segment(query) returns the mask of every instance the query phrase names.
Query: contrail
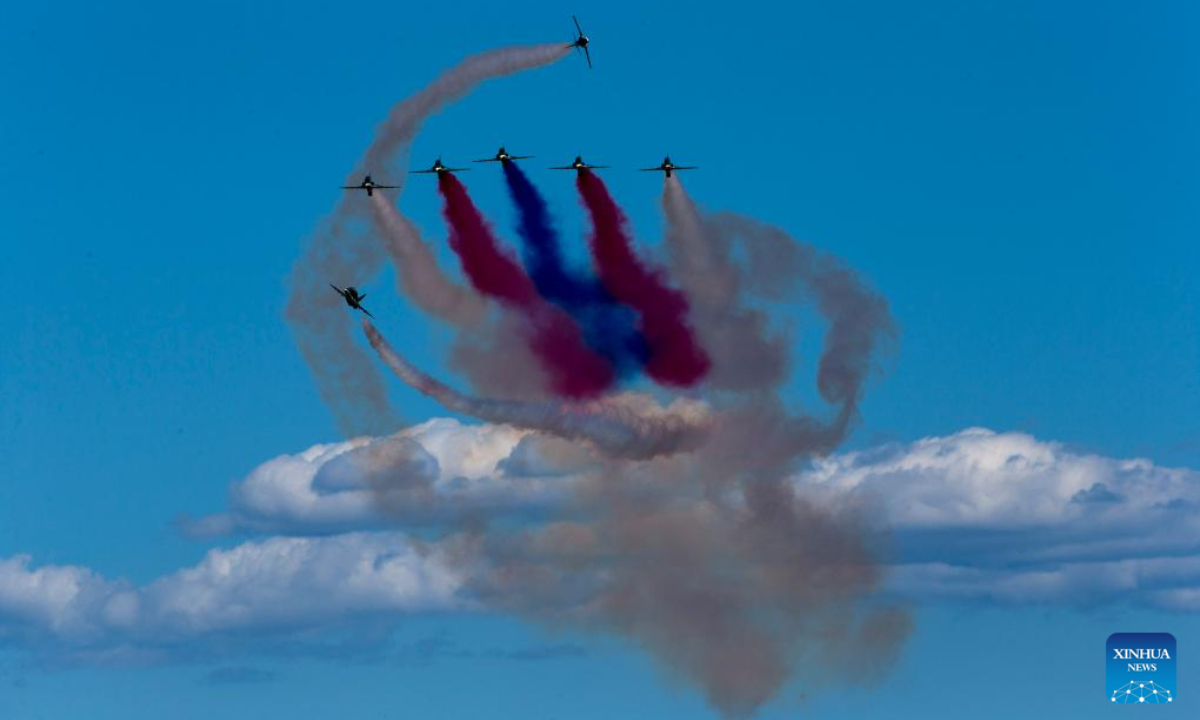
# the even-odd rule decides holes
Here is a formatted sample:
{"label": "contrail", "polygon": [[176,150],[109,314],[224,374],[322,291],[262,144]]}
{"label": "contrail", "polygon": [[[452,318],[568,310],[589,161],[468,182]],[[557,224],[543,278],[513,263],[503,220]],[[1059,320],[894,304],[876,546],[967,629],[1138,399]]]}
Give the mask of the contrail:
{"label": "contrail", "polygon": [[685,451],[700,444],[707,430],[706,418],[700,411],[682,412],[663,411],[655,415],[637,413],[611,401],[572,404],[554,400],[540,401],[502,400],[467,396],[424,373],[400,357],[369,320],[363,318],[362,326],[371,345],[382,359],[406,384],[439,402],[449,410],[489,422],[533,430],[568,439],[588,441],[607,456],[643,459]]}
{"label": "contrail", "polygon": [[346,219],[336,214],[324,219],[303,255],[294,265],[289,279],[290,295],[285,312],[299,350],[312,371],[321,397],[334,413],[340,431],[347,437],[388,434],[401,422],[388,401],[383,377],[368,354],[355,343],[346,315],[346,308],[327,286],[332,281],[341,284],[352,284],[343,278],[368,278],[378,273],[384,263],[377,244],[354,229]]}
{"label": "contrail", "polygon": [[787,377],[789,338],[771,331],[768,317],[762,310],[746,307],[743,301],[741,272],[733,259],[729,240],[708,227],[677,177],[665,178],[661,203],[667,220],[666,242],[673,277],[691,300],[691,316],[697,332],[712,361],[712,368],[706,383],[715,389],[743,392],[777,387]]}
{"label": "contrail", "polygon": [[[355,193],[342,195],[333,211],[318,225],[289,277],[289,297],[285,312],[300,351],[315,376],[322,399],[332,408],[342,431],[348,435],[377,434],[394,429],[399,420],[388,404],[383,378],[366,352],[353,343],[346,314],[326,285],[331,282],[341,285],[361,284],[379,273],[385,259],[379,242],[363,233],[354,220],[362,201]],[[363,173],[372,172],[383,178],[383,184],[403,185],[399,180],[388,182],[387,167],[399,160],[424,121],[449,103],[466,94],[480,82],[552,63],[571,52],[564,42],[541,45],[504,48],[469,57],[416,94],[394,106],[344,184],[355,184]]]}
{"label": "contrail", "polygon": [[669,286],[660,272],[645,266],[634,253],[625,218],[598,176],[585,168],[577,172],[577,185],[581,198],[592,219],[591,249],[598,273],[605,287],[616,299],[634,309],[639,315],[639,328],[647,344],[649,353],[645,368],[648,375],[661,384],[687,388],[702,379],[709,369],[709,358],[694,336],[688,322],[688,304],[684,295]]}
{"label": "contrail", "polygon": [[880,344],[895,339],[897,330],[886,300],[865,284],[856,272],[838,258],[796,240],[781,229],[746,216],[726,212],[713,215],[709,225],[719,238],[740,238],[749,256],[750,274],[755,280],[748,290],[763,297],[780,299],[797,289],[805,290],[815,301],[818,311],[828,323],[823,349],[818,362],[817,383],[820,394],[827,401],[841,406],[844,413],[856,413],[873,358]]}
{"label": "contrail", "polygon": [[589,346],[606,357],[623,376],[639,369],[646,359],[647,351],[645,340],[634,330],[635,317],[629,309],[616,302],[595,277],[574,271],[567,266],[562,254],[560,240],[543,197],[514,160],[502,163],[509,193],[518,210],[518,232],[523,241],[523,256],[527,270],[539,293],[544,299],[562,308],[581,324]]}
{"label": "contrail", "polygon": [[435,317],[458,326],[474,326],[482,320],[486,311],[486,304],[476,293],[453,282],[442,272],[433,255],[413,223],[398,210],[391,200],[379,192],[371,198],[371,215],[385,242],[387,250],[397,270],[397,280],[401,294],[409,298],[418,308]]}
{"label": "contrail", "polygon": [[500,246],[490,226],[471,200],[464,185],[449,172],[439,174],[438,183],[445,202],[444,214],[450,227],[450,245],[461,260],[462,268],[476,290],[524,316],[528,322],[526,329],[530,346],[550,376],[552,388],[559,396],[574,398],[594,397],[610,387],[614,379],[614,370],[607,360],[589,348],[578,325],[561,310],[546,303],[538,294],[535,286],[518,262]]}
{"label": "contrail", "polygon": [[572,49],[563,43],[550,43],[541,45],[508,47],[482,53],[467,58],[419,92],[394,106],[388,117],[377,129],[375,138],[360,160],[352,177],[391,165],[411,142],[424,120],[440,111],[446,104],[460,99],[482,82],[550,64],[568,55]]}

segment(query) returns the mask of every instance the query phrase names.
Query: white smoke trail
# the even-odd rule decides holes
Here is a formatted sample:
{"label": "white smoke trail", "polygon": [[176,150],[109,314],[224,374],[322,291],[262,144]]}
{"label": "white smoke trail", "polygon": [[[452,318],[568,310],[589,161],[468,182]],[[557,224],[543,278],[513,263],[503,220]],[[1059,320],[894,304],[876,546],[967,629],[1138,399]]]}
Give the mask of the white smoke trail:
{"label": "white smoke trail", "polygon": [[430,249],[423,240],[414,224],[398,210],[391,200],[378,193],[371,200],[372,217],[397,270],[397,283],[401,294],[409,298],[418,308],[435,317],[459,326],[473,326],[482,321],[486,311],[486,301],[471,289],[455,283],[443,274]]}
{"label": "white smoke trail", "polygon": [[364,318],[361,323],[369,341],[380,357],[404,382],[420,392],[435,399],[448,409],[485,421],[538,431],[558,437],[589,442],[608,457],[636,459],[645,459],[691,450],[701,444],[708,429],[707,414],[695,404],[653,413],[616,402],[611,399],[575,404],[555,400],[529,401],[480,398],[464,395],[416,368],[398,355],[368,319]]}
{"label": "white smoke trail", "polygon": [[665,179],[661,203],[668,222],[665,239],[668,250],[672,276],[688,297],[691,308],[690,318],[713,364],[706,382],[713,389],[740,392],[763,390],[776,387],[785,379],[788,365],[788,338],[770,330],[768,317],[761,310],[745,307],[742,298],[743,282],[740,269],[734,262],[728,240],[707,226],[676,176]]}
{"label": "white smoke trail", "polygon": [[[378,274],[385,259],[380,242],[354,230],[356,213],[362,205],[357,193],[344,193],[332,213],[321,221],[300,259],[296,262],[289,280],[290,290],[285,314],[301,352],[316,378],[321,396],[333,410],[344,433],[351,435],[379,433],[393,429],[398,421],[387,400],[383,379],[367,354],[353,342],[345,312],[327,284],[356,285]],[[570,50],[565,43],[504,48],[470,57],[416,94],[394,106],[345,184],[356,184],[364,173],[372,172],[384,184],[402,185],[401,179],[388,182],[387,167],[399,159],[425,120],[484,81],[545,65],[564,57]],[[460,309],[467,318],[471,312]]]}

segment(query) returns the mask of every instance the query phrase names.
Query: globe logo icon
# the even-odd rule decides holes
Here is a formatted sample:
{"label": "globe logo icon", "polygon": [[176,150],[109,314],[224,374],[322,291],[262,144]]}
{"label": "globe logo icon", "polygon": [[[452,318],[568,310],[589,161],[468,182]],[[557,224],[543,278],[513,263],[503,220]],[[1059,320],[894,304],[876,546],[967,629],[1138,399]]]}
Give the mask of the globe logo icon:
{"label": "globe logo icon", "polygon": [[1112,695],[1111,702],[1116,703],[1169,703],[1173,701],[1171,691],[1152,681],[1132,681],[1115,690]]}

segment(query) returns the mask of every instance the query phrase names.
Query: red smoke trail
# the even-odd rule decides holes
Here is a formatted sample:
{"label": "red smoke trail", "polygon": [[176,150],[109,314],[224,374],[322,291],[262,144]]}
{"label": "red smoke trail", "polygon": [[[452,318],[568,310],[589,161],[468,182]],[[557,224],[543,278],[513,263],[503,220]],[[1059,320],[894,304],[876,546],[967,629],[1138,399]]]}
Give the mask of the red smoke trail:
{"label": "red smoke trail", "polygon": [[450,245],[459,257],[464,272],[476,290],[521,313],[529,322],[529,345],[551,376],[553,390],[558,395],[571,398],[595,397],[610,387],[614,379],[614,370],[606,359],[592,351],[585,343],[582,332],[573,319],[560,309],[547,303],[539,296],[533,283],[515,258],[501,248],[488,223],[471,200],[464,185],[450,173],[440,173],[439,188],[445,201],[444,215],[450,227]]}
{"label": "red smoke trail", "polygon": [[667,285],[660,270],[646,267],[634,254],[624,215],[614,202],[601,180],[589,170],[583,169],[578,172],[577,183],[580,194],[591,216],[594,230],[590,242],[598,273],[606,289],[619,301],[634,309],[639,315],[641,331],[649,347],[649,356],[646,366],[646,374],[661,384],[685,387],[693,385],[704,377],[710,366],[709,358],[697,341],[688,322],[688,304],[683,294]]}

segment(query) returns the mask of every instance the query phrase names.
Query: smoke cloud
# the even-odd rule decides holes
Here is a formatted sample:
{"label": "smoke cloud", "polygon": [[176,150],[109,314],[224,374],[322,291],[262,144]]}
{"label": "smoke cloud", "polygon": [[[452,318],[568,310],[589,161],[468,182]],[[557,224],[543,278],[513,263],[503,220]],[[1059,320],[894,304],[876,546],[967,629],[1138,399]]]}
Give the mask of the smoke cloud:
{"label": "smoke cloud", "polygon": [[[796,492],[794,478],[805,462],[835,449],[855,426],[862,397],[881,346],[896,334],[887,303],[842,262],[756,219],[730,213],[702,214],[675,178],[667,178],[662,198],[671,275],[646,265],[635,253],[624,215],[594,173],[578,173],[579,194],[592,219],[591,249],[600,284],[609,298],[632,309],[645,342],[645,372],[664,387],[689,388],[689,397],[665,398],[633,394],[600,395],[613,380],[611,366],[567,312],[587,285],[564,269],[545,205],[514,167],[505,174],[522,215],[520,227],[531,275],[503,249],[454,176],[440,176],[451,243],[474,290],[459,287],[438,272],[426,245],[391,200],[373,199],[373,218],[398,269],[401,291],[424,311],[461,329],[450,363],[470,376],[477,392],[463,393],[408,363],[365,318],[362,330],[377,355],[403,382],[457,413],[526,431],[522,464],[572,465],[569,498],[516,525],[479,507],[438,517],[422,530],[437,538],[471,602],[508,610],[550,625],[617,635],[644,649],[665,667],[697,687],[727,717],[748,717],[800,678],[809,689],[833,666],[841,677],[872,678],[889,665],[912,627],[906,612],[878,598],[880,535],[853,498],[817,501]],[[323,287],[331,270],[360,277],[378,270],[384,255],[353,231],[347,197],[297,264],[288,316],[325,396],[352,428],[387,414],[379,378],[345,369],[363,361],[347,331],[344,309],[307,286]],[[359,165],[359,173],[395,161],[426,117],[482,80],[552,61],[570,51],[565,44],[499,51],[471,58],[393,110]],[[827,407],[818,412],[798,408],[780,393],[789,370],[790,339],[774,327],[779,304],[810,299],[826,325],[814,382]],[[427,498],[429,486],[412,473],[413,454],[403,448],[361,456],[368,484],[381,486],[381,508],[403,522],[406,504]],[[497,299],[503,311],[491,322],[483,298]],[[538,397],[544,388],[576,399]]]}
{"label": "smoke cloud", "polygon": [[611,399],[582,404],[568,403],[557,400],[525,401],[470,397],[458,392],[419,370],[399,355],[368,320],[363,318],[363,329],[371,345],[397,376],[412,388],[435,399],[448,409],[483,420],[546,433],[561,438],[587,441],[606,454],[617,457],[646,458],[677,452],[697,445],[706,430],[703,410],[684,402],[680,407],[657,412],[636,408],[632,403]]}
{"label": "smoke cloud", "polygon": [[482,321],[486,311],[486,304],[475,292],[460,286],[445,276],[414,224],[397,209],[393,203],[379,191],[371,199],[371,215],[397,270],[398,290],[421,310],[438,319],[460,326],[473,326]]}
{"label": "smoke cloud", "polygon": [[608,359],[623,377],[645,363],[647,352],[645,341],[635,332],[633,314],[614,300],[597,279],[569,269],[562,256],[559,237],[544,199],[514,160],[502,163],[508,189],[519,214],[518,232],[523,241],[523,258],[530,277],[542,297],[565,310],[582,325],[589,345]]}
{"label": "smoke cloud", "polygon": [[[353,342],[350,320],[327,284],[356,285],[379,274],[384,261],[383,245],[363,231],[361,193],[345,192],[329,216],[321,220],[291,274],[285,315],[304,359],[314,374],[320,395],[334,413],[341,430],[348,435],[386,433],[397,426],[398,416],[388,403],[383,379],[368,354]],[[469,57],[418,93],[394,106],[344,184],[354,184],[368,171],[383,179],[382,184],[402,185],[402,178],[388,182],[387,167],[397,164],[425,120],[484,81],[549,64],[567,55],[571,49],[564,42],[542,45],[505,48]],[[425,301],[455,317],[460,313],[467,322],[474,314],[452,302],[443,306],[439,298],[423,296]],[[418,284],[410,282],[416,274],[400,267],[402,291]],[[409,244],[406,253],[392,253],[399,264],[419,253]]]}
{"label": "smoke cloud", "polygon": [[596,268],[605,288],[618,300],[634,309],[639,317],[639,329],[647,344],[646,373],[657,382],[675,387],[688,387],[699,381],[709,370],[709,359],[694,337],[688,323],[688,305],[684,296],[667,284],[661,273],[645,266],[635,255],[624,215],[613,200],[600,178],[586,168],[578,171],[577,182],[580,195],[592,218],[593,230],[590,242]]}
{"label": "smoke cloud", "polygon": [[439,174],[439,188],[445,201],[444,213],[451,229],[449,243],[461,260],[463,270],[476,289],[522,315],[527,322],[523,329],[531,348],[550,376],[552,388],[557,395],[570,398],[594,397],[611,386],[614,378],[613,369],[606,359],[592,351],[586,344],[579,326],[567,315],[544,301],[519,263],[501,248],[490,226],[471,200],[464,185],[449,172]]}
{"label": "smoke cloud", "polygon": [[691,317],[699,336],[711,359],[712,367],[706,382],[713,388],[738,392],[776,388],[787,376],[789,339],[781,333],[771,330],[768,315],[760,309],[746,307],[744,303],[742,271],[733,260],[730,239],[707,225],[677,177],[665,178],[662,205],[667,221],[666,240],[672,276],[685,292],[691,304]]}

